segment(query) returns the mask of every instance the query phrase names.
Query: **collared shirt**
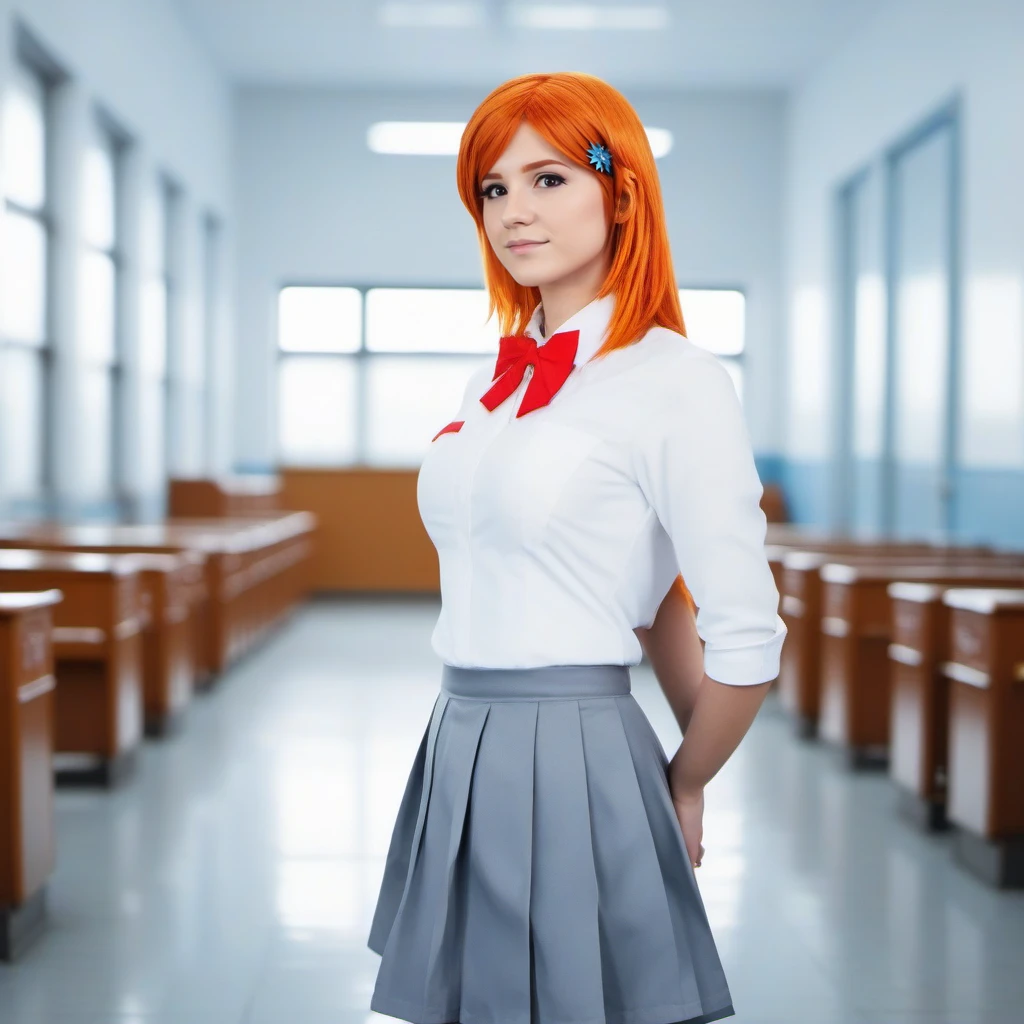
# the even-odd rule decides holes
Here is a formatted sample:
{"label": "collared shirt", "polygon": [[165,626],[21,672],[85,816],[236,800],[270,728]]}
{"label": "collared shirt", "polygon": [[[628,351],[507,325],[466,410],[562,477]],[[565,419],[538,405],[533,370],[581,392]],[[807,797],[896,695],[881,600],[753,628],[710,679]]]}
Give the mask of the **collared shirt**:
{"label": "collared shirt", "polygon": [[[592,301],[555,330],[580,332],[574,368],[548,404],[516,418],[533,367],[529,367],[517,390],[491,412],[479,399],[492,383],[493,364],[472,374],[455,418],[463,426],[440,433],[431,443],[416,480],[419,512],[439,557],[442,608],[430,643],[445,663],[465,667],[530,667],[565,664],[639,664],[643,652],[634,628],[649,625],[679,571],[698,606],[696,629],[705,642],[704,669],[712,679],[729,684],[757,684],[777,677],[786,628],[778,612],[779,597],[765,552],[766,518],[758,503],[763,493],[741,404],[728,372],[714,355],[673,331],[655,326],[639,342],[588,361],[604,341],[616,298],[611,295]],[[548,340],[539,330],[542,307],[538,304],[525,331],[542,344]]]}

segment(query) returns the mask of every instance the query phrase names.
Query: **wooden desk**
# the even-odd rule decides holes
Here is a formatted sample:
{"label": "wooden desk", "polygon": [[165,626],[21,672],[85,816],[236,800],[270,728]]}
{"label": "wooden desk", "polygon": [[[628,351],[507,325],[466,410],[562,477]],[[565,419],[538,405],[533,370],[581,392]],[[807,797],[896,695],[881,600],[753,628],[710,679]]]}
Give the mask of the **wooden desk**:
{"label": "wooden desk", "polygon": [[978,877],[997,887],[1024,888],[1024,589],[949,589],[942,598],[950,612],[951,658],[941,666],[950,683],[950,713],[948,815],[957,828],[952,851],[957,861]]}
{"label": "wooden desk", "polygon": [[888,650],[892,637],[892,613],[889,585],[897,581],[920,582],[966,587],[999,585],[1014,586],[1024,583],[1024,564],[982,559],[961,564],[861,564],[828,563],[819,569],[823,587],[821,617],[821,699],[819,735],[843,750],[851,767],[887,767],[889,756],[891,696]]}
{"label": "wooden desk", "polygon": [[1003,564],[1024,563],[1020,555],[1009,555],[986,548],[955,548],[906,546],[884,544],[876,549],[862,547],[849,551],[784,551],[781,560],[780,614],[787,626],[788,634],[782,651],[778,689],[782,705],[793,718],[797,734],[803,739],[817,736],[820,715],[822,639],[821,610],[823,587],[820,571],[825,564],[872,565],[916,565]]}
{"label": "wooden desk", "polygon": [[54,644],[57,685],[55,704],[55,769],[57,782],[97,782],[109,786],[116,785],[134,769],[143,733],[141,602],[138,573],[130,560],[101,554],[10,549],[0,550],[0,590],[17,591],[59,589],[65,598],[54,610]]}
{"label": "wooden desk", "polygon": [[275,475],[230,475],[219,478],[174,478],[169,481],[168,496],[168,513],[170,517],[189,516],[224,517],[253,514],[273,514],[281,508],[281,480]]}
{"label": "wooden desk", "polygon": [[197,659],[201,676],[208,681],[226,669],[280,623],[307,594],[316,520],[311,514],[299,512],[273,516],[224,519],[174,519],[162,524],[137,525],[95,524],[80,525],[0,523],[0,545],[114,553],[198,553],[204,560],[205,578],[202,585],[202,608],[194,609],[199,630]]}
{"label": "wooden desk", "polygon": [[0,960],[12,961],[44,930],[46,914],[46,885],[56,866],[52,755],[54,746],[54,700],[53,611],[63,598],[59,589],[27,593],[0,593],[0,753],[0,877]]}
{"label": "wooden desk", "polygon": [[195,679],[195,657],[191,603],[195,572],[201,571],[202,558],[191,551],[178,554],[160,553],[133,553],[120,556],[129,559],[139,572],[145,607],[143,638],[144,720],[146,734],[152,736],[165,735],[177,727],[192,697]]}

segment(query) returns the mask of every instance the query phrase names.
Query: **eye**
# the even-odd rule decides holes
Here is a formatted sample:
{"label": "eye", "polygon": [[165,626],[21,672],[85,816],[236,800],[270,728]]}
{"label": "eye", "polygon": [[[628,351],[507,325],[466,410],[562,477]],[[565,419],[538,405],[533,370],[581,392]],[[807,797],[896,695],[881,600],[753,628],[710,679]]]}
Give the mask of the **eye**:
{"label": "eye", "polygon": [[[492,183],[478,192],[478,196],[484,200],[498,198],[490,192],[495,188],[505,188],[499,183]],[[539,181],[545,179],[553,179],[559,184],[565,184],[565,178],[556,172],[543,172],[536,177],[535,181]]]}
{"label": "eye", "polygon": [[559,174],[552,172],[548,172],[540,175],[540,178],[547,179],[554,179],[560,184],[564,183],[565,179]]}

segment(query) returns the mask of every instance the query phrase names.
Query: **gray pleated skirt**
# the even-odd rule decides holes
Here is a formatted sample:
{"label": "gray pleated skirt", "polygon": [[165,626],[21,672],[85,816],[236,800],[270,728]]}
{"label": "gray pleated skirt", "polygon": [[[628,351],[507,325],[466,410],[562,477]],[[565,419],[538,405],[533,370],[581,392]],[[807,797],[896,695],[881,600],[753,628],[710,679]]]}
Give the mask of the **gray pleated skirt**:
{"label": "gray pleated skirt", "polygon": [[665,751],[632,693],[628,665],[564,665],[525,669],[465,669],[444,664],[440,691],[417,751],[398,812],[367,945],[382,956],[370,1007],[379,1013],[422,1024],[703,1024],[734,1015],[730,993],[671,799]]}

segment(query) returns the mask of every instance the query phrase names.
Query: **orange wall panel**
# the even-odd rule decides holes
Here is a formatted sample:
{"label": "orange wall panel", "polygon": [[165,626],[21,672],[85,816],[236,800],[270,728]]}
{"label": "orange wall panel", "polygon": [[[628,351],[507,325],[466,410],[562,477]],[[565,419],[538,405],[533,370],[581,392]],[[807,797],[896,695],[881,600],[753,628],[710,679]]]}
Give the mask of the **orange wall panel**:
{"label": "orange wall panel", "polygon": [[345,469],[292,469],[281,469],[281,508],[314,512],[318,520],[316,545],[310,570],[310,587],[315,591],[358,591],[439,592],[439,573],[436,552],[420,520],[416,499],[417,470]]}

